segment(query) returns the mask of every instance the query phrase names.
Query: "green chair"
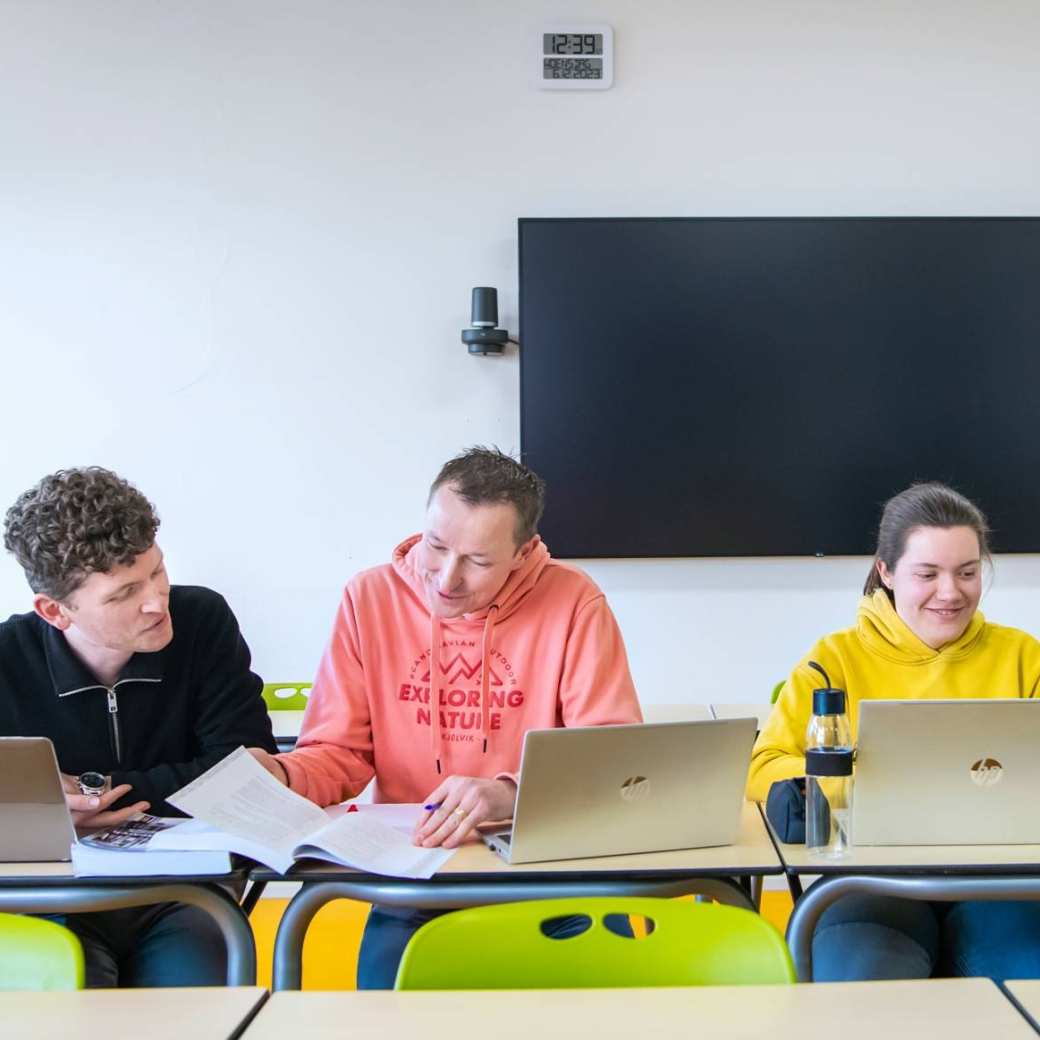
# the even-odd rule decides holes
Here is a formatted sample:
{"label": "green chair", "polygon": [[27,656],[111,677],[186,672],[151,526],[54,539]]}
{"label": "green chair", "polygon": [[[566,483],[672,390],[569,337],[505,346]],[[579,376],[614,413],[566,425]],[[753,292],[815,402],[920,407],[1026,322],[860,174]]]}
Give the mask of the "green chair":
{"label": "green chair", "polygon": [[312,682],[273,682],[264,684],[262,691],[262,696],[269,711],[290,710],[304,710],[308,702],[308,692],[312,685]]}
{"label": "green chair", "polygon": [[776,703],[783,688],[786,683],[786,680],[780,680],[773,688],[771,696],[771,705]]}
{"label": "green chair", "polygon": [[[434,919],[417,930],[404,951],[396,981],[397,990],[622,987],[788,983],[797,981],[794,966],[784,939],[769,922],[750,911],[722,905],[653,898],[596,898],[592,897],[521,902],[460,910]],[[570,938],[553,939],[542,932],[543,922],[578,915],[588,919],[588,929]],[[639,918],[645,919],[644,937],[625,936],[607,926],[610,919],[628,924],[626,918],[634,918],[634,932],[639,936]]]}
{"label": "green chair", "polygon": [[0,990],[32,990],[41,991],[82,989],[84,984],[84,957],[79,939],[69,930],[51,921],[33,917],[0,913]]}

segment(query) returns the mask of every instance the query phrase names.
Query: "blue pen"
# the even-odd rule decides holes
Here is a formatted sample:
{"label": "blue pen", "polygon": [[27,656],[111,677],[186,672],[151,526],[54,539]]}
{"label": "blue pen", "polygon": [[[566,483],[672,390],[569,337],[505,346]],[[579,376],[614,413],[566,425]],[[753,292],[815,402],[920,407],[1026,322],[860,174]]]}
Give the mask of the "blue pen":
{"label": "blue pen", "polygon": [[425,804],[423,807],[424,810],[429,811],[434,811],[440,808],[441,803],[435,803],[431,804]]}

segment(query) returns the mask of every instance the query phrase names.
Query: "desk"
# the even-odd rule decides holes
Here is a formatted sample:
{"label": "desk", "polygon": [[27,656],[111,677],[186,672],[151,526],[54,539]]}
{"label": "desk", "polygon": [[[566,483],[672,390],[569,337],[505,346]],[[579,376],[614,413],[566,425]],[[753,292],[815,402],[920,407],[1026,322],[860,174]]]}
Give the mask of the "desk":
{"label": "desk", "polygon": [[1040,1033],[1040,980],[1035,979],[1031,980],[1008,980],[1003,983],[1004,988],[1018,1004],[1019,1009],[1027,1018],[1036,1030]]}
{"label": "desk", "polygon": [[447,909],[524,900],[581,896],[648,896],[671,897],[699,892],[725,903],[755,909],[749,893],[732,878],[782,873],[782,867],[756,804],[744,802],[737,841],[729,846],[644,854],[514,865],[508,865],[481,843],[470,843],[457,850],[441,871],[428,881],[377,876],[310,860],[282,876],[264,868],[249,874],[254,881],[289,880],[304,883],[284,911],[276,936],[272,977],[274,990],[299,989],[302,978],[302,946],[309,923],[320,908],[333,899],[346,898],[392,906]]}
{"label": "desk", "polygon": [[492,1035],[498,1040],[528,1040],[537,1035],[575,1035],[614,1040],[651,1036],[656,1040],[688,1040],[689,1036],[723,1037],[735,1040],[879,1040],[941,1036],[945,1040],[977,1040],[981,1037],[998,1037],[1002,1040],[1036,1040],[1035,1032],[993,982],[984,979],[939,979],[918,981],[834,983],[806,986],[750,986],[641,989],[292,993],[277,993],[265,1004],[245,1034],[245,1040],[287,1040],[305,1024],[307,1040],[338,1040],[348,1033],[352,1040],[384,1040],[388,1037],[422,1037],[426,1040],[459,1040]]}
{"label": "desk", "polygon": [[120,909],[170,901],[190,904],[207,912],[221,929],[228,951],[228,986],[253,986],[256,978],[256,947],[246,913],[219,883],[241,879],[241,872],[224,875],[154,877],[76,878],[69,863],[0,863],[0,910],[23,913],[52,914]]}
{"label": "desk", "polygon": [[264,988],[190,988],[85,990],[70,992],[0,992],[0,1018],[4,1040],[142,1040],[181,1040],[188,1035],[194,1040],[227,1040],[238,1035],[267,997]]}
{"label": "desk", "polygon": [[280,751],[288,751],[294,747],[300,731],[304,714],[304,710],[277,710],[269,712],[274,737]]}
{"label": "desk", "polygon": [[755,702],[753,703],[733,703],[725,704],[711,703],[712,718],[719,719],[732,719],[748,717],[757,718],[757,727],[760,732],[771,714],[773,706],[771,703]]}
{"label": "desk", "polygon": [[811,939],[820,916],[829,906],[847,894],[863,894],[933,901],[1040,899],[1040,845],[992,846],[854,846],[849,856],[837,861],[818,860],[808,855],[804,846],[776,843],[789,876],[822,875],[796,901],[788,925],[787,938],[800,980],[807,981],[812,978]]}
{"label": "desk", "polygon": [[682,704],[640,704],[645,723],[685,722],[690,721],[707,721],[713,718],[709,704]]}

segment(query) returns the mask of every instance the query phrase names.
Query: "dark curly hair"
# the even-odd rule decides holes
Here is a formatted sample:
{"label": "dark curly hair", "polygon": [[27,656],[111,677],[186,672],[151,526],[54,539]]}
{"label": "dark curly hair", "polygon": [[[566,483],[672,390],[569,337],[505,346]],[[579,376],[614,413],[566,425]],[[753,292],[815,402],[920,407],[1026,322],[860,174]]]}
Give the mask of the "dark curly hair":
{"label": "dark curly hair", "polygon": [[20,564],[33,591],[61,601],[75,591],[91,573],[111,571],[116,565],[127,565],[153,545],[160,521],[153,506],[136,488],[112,472],[98,466],[57,471],[43,478],[36,486],[23,493],[5,515],[4,544]]}
{"label": "dark curly hair", "polygon": [[512,503],[517,510],[517,521],[514,534],[514,541],[518,547],[534,536],[544,508],[545,482],[526,466],[496,448],[475,446],[445,463],[431,486],[428,501],[440,486],[449,485],[467,504]]}

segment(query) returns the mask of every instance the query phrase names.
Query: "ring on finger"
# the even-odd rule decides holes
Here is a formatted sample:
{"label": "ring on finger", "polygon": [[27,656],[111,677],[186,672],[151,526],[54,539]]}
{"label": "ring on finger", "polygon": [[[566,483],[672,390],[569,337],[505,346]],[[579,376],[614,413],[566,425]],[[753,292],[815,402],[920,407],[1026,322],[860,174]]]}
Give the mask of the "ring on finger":
{"label": "ring on finger", "polygon": [[467,815],[467,810],[466,810],[460,806],[453,809],[453,815],[460,818]]}

